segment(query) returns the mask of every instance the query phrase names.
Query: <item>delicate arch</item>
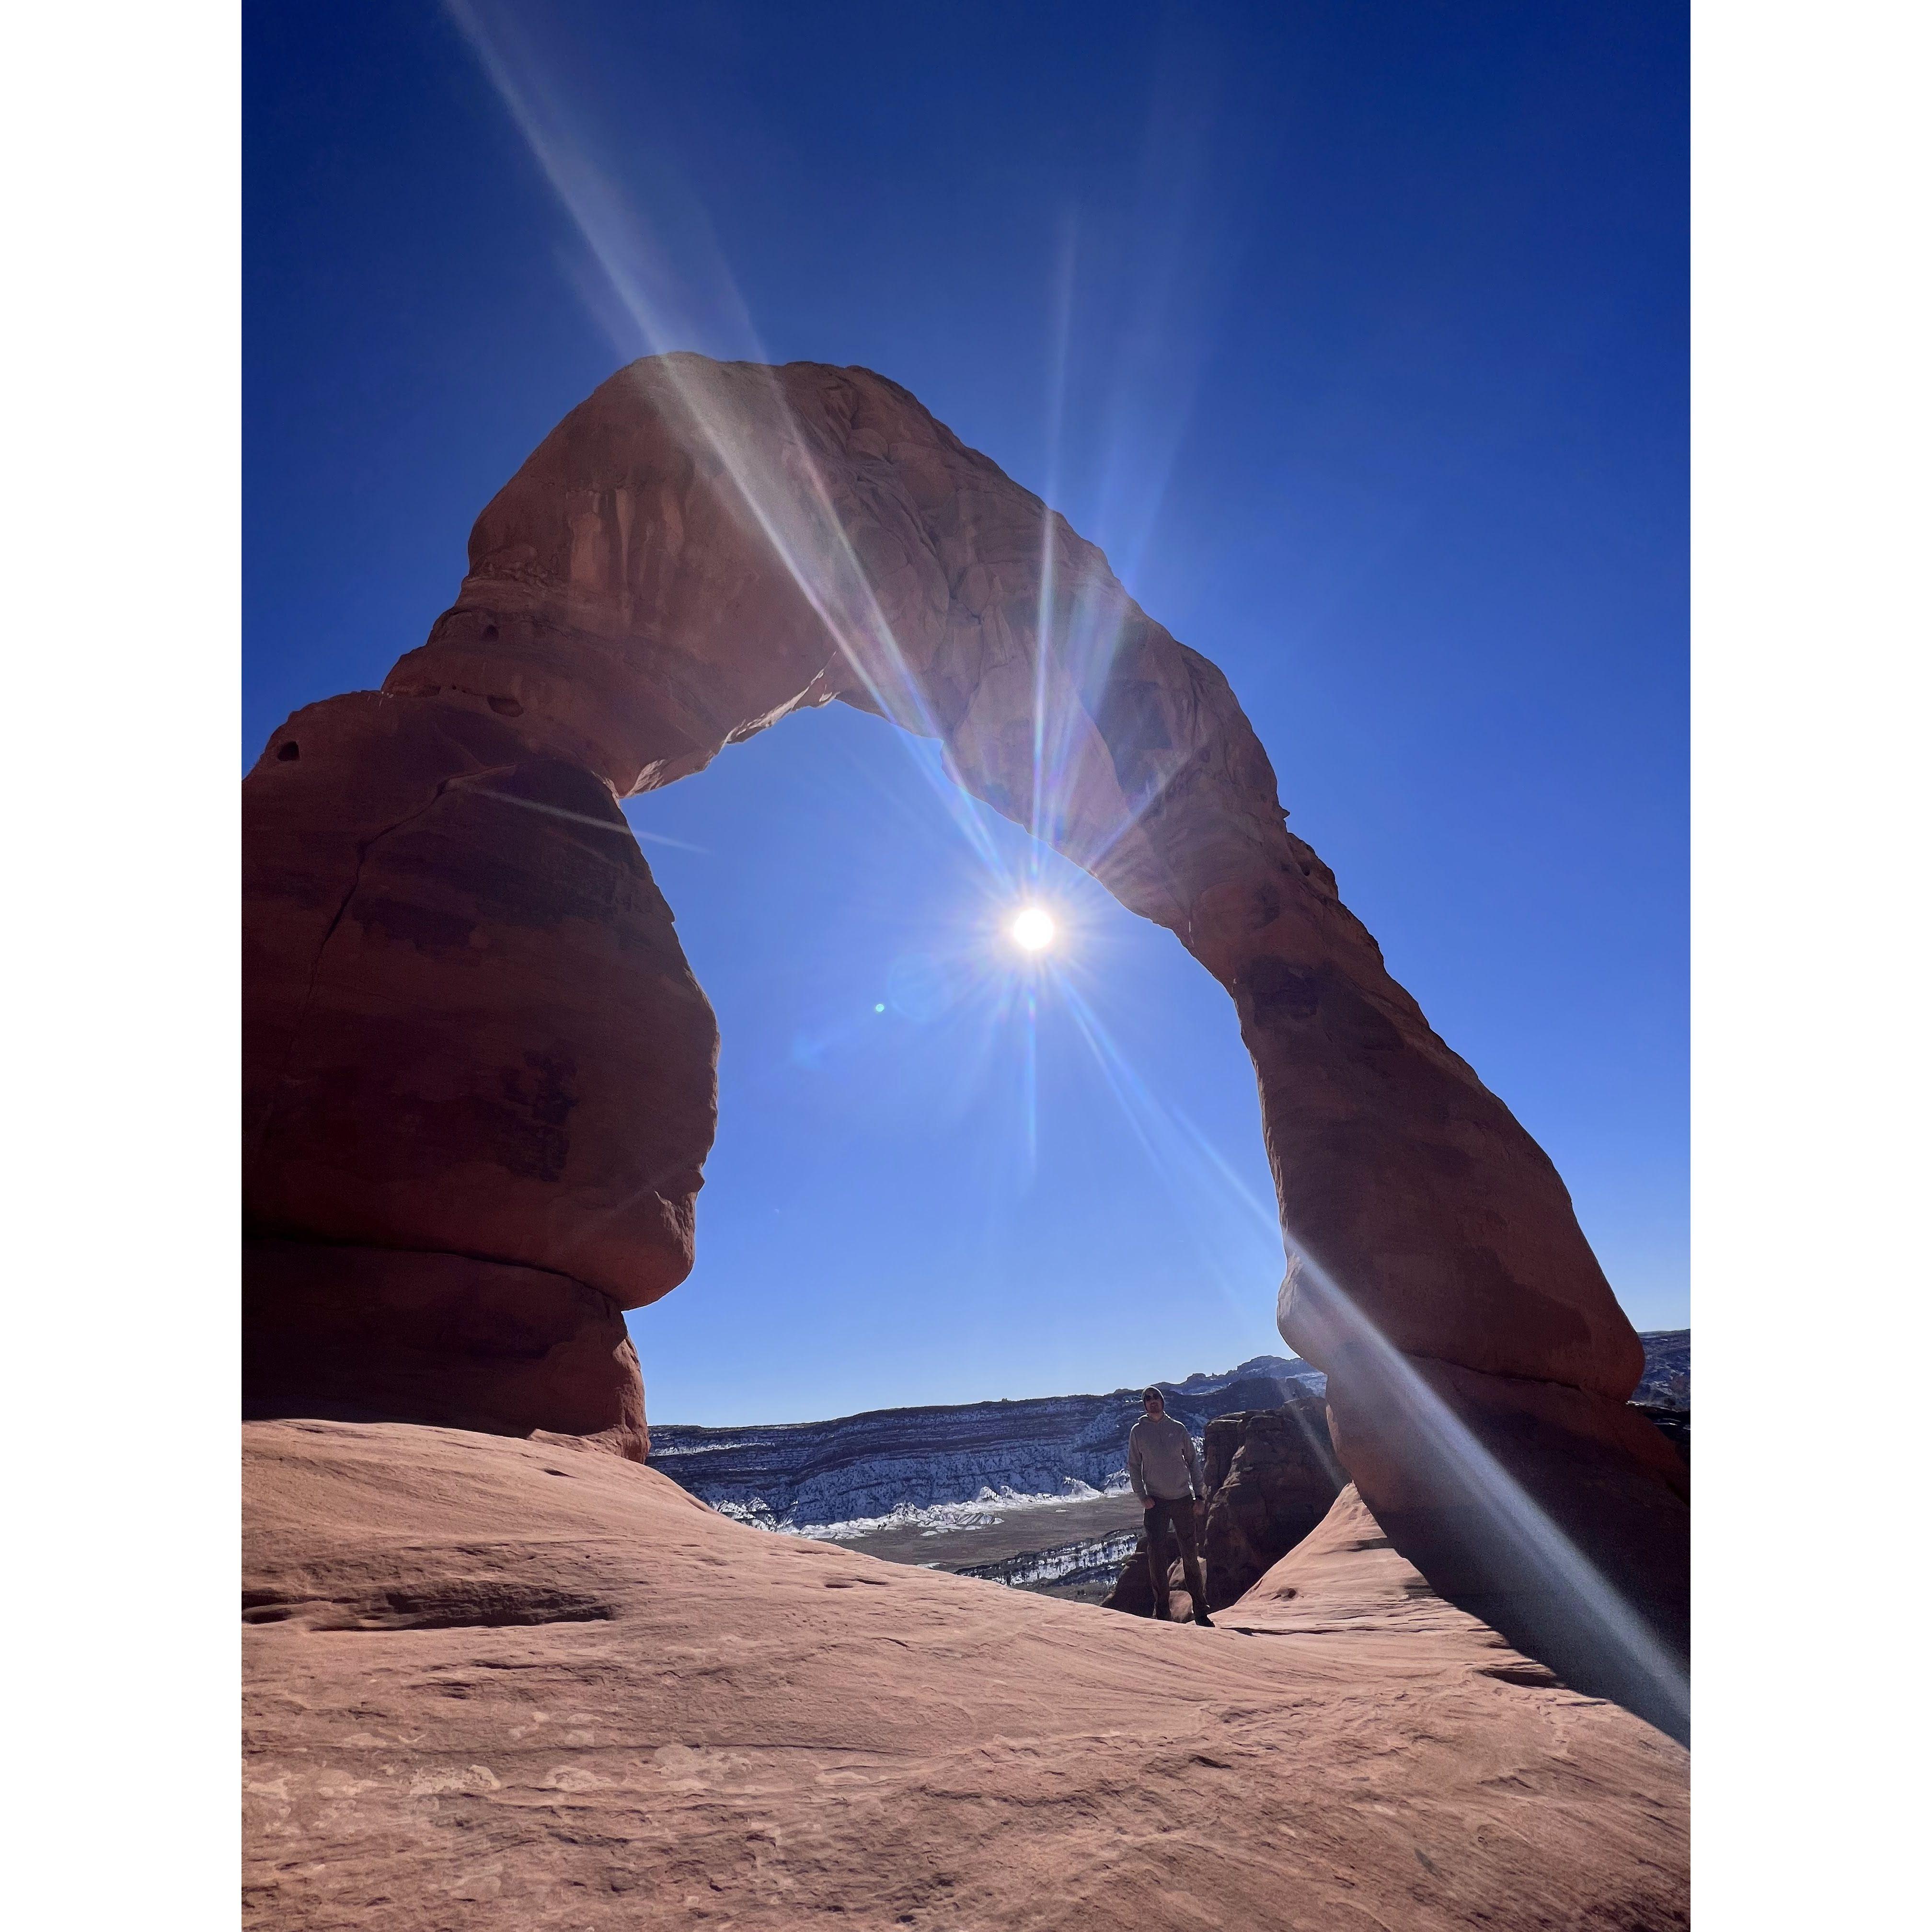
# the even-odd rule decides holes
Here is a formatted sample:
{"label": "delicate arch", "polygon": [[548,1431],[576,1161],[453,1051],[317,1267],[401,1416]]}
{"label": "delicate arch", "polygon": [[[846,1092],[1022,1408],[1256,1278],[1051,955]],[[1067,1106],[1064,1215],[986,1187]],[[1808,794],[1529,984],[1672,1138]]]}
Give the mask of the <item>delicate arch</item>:
{"label": "delicate arch", "polygon": [[[887,380],[862,369],[719,364],[682,354],[632,364],[568,415],[481,514],[458,599],[373,693],[312,706],[276,735],[248,782],[248,1202],[260,1250],[250,1322],[260,1338],[305,1308],[297,1340],[257,1351],[286,1388],[326,1310],[355,1305],[337,1351],[350,1384],[386,1352],[358,1341],[410,1305],[423,1390],[467,1308],[561,1306],[556,1282],[602,1298],[596,1319],[562,1312],[526,1338],[531,1362],[572,1349],[635,1382],[608,1320],[672,1287],[689,1268],[692,1202],[715,1116],[715,1025],[616,800],[674,782],[791,711],[840,699],[938,740],[959,783],[1084,867],[1130,909],[1168,928],[1232,995],[1255,1067],[1290,1264],[1282,1296],[1283,1335],[1329,1374],[1336,1446],[1385,1524],[1408,1524],[1426,1570],[1438,1576],[1471,1546],[1466,1448],[1416,1421],[1435,1403],[1453,1426],[1677,1630],[1676,1571],[1657,1584],[1658,1499],[1682,1488],[1674,1454],[1624,1408],[1642,1356],[1544,1151],[1427,1024],[1312,850],[1286,830],[1272,766],[1222,674],[1139,610],[1094,548]],[[394,1266],[341,1260],[345,1252],[457,1257],[552,1286],[397,1289]],[[571,1400],[639,1454],[642,1394],[578,1400]],[[510,1424],[562,1412],[536,1369],[502,1413]],[[316,1243],[335,1244],[329,1287],[314,1287]]]}
{"label": "delicate arch", "polygon": [[[1145,615],[1116,581],[1100,551],[890,382],[865,370],[725,364],[683,356],[640,362],[613,377],[557,426],[478,518],[460,597],[384,688],[511,714],[524,736],[588,766],[622,796],[670,782],[791,710],[838,698],[941,740],[958,782],[1090,872],[1129,908],[1171,928],[1234,996],[1255,1066],[1287,1236],[1402,1349],[1484,1372],[1552,1380],[1622,1400],[1641,1372],[1641,1351],[1586,1243],[1552,1164],[1388,974],[1374,940],[1340,902],[1328,868],[1286,827],[1270,763],[1220,671]],[[1333,1347],[1304,1296],[1286,1312],[1288,1338],[1324,1365]]]}

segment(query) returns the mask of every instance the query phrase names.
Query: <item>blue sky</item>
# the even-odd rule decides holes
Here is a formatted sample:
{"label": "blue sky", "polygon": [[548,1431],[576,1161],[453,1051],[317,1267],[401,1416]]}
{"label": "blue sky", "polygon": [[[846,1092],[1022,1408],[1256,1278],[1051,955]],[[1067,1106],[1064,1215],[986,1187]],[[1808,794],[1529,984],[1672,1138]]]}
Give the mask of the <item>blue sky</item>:
{"label": "blue sky", "polygon": [[[1624,1306],[1642,1328],[1688,1322],[1688,24],[1676,6],[865,7],[280,4],[246,19],[244,757],[298,704],[377,682],[454,596],[473,516],[556,420],[622,362],[659,345],[866,365],[887,374],[1095,540],[1149,613],[1223,667],[1276,763],[1284,802],[1435,1024],[1552,1154]],[[628,807],[723,1030],[720,1118],[691,1280],[632,1324],[658,1420],[791,1420],[881,1406],[1112,1388],[1280,1351],[1271,1314],[1280,1268],[1252,1076],[1227,999],[1178,949],[1048,855],[1046,877],[1076,920],[1066,970],[1084,1004],[1042,999],[1034,1088],[981,863],[938,799],[925,751],[878,720],[832,706],[726,752],[708,772]],[[490,80],[488,50],[599,186],[572,212]]]}

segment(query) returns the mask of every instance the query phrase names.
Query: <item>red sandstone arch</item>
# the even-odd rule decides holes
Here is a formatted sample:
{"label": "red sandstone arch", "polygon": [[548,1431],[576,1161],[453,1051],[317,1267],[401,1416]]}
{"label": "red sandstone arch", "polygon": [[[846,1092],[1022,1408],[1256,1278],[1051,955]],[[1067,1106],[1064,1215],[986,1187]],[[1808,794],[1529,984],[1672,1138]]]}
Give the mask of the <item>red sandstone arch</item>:
{"label": "red sandstone arch", "polygon": [[673,782],[790,711],[842,699],[940,739],[958,782],[1084,866],[1130,908],[1168,928],[1232,994],[1255,1067],[1292,1268],[1281,1320],[1289,1342],[1329,1372],[1336,1447],[1386,1526],[1403,1525],[1438,1580],[1472,1544],[1468,1484],[1414,1417],[1418,1378],[1674,1641],[1682,1640],[1682,1465],[1626,1402],[1642,1359],[1550,1161],[1394,982],[1316,854],[1286,830],[1269,760],[1220,672],[1138,610],[1094,548],[891,382],[865,370],[718,364],[680,355],[632,364],[565,418],[478,518],[458,599],[382,688],[309,707],[275,734],[246,783],[250,1400],[259,1413],[302,1405],[611,1436],[640,1454],[642,1396],[616,1311],[654,1300],[689,1268],[692,1203],[714,1120],[716,1028],[616,799]]}

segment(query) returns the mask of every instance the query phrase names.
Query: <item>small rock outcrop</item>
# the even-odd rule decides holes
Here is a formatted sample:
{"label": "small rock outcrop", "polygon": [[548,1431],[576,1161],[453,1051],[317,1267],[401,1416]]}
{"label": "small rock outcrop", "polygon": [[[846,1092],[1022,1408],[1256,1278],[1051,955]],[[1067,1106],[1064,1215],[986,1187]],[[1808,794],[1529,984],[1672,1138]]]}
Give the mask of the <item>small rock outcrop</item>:
{"label": "small rock outcrop", "polygon": [[1203,1459],[1210,1486],[1203,1547],[1209,1568],[1210,1611],[1234,1601],[1324,1520],[1346,1479],[1329,1440],[1324,1399],[1304,1396],[1279,1408],[1220,1418],[1208,1425]]}
{"label": "small rock outcrop", "polygon": [[[1304,1394],[1277,1408],[1223,1415],[1207,1424],[1202,1449],[1209,1492],[1200,1519],[1199,1539],[1210,1613],[1235,1601],[1324,1519],[1346,1480],[1329,1442],[1324,1398]],[[1103,1606],[1143,1617],[1152,1615],[1154,1601],[1145,1538],[1142,1535]],[[1170,1562],[1168,1614],[1176,1621],[1191,1621],[1192,1612],[1178,1558]]]}

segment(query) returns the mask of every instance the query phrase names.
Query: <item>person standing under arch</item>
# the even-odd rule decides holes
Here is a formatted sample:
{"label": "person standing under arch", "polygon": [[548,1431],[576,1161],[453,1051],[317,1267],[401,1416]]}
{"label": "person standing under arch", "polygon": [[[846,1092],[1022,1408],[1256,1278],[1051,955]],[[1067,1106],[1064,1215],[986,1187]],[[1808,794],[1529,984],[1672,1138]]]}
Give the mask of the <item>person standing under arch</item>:
{"label": "person standing under arch", "polygon": [[1211,1629],[1196,1528],[1196,1503],[1205,1496],[1207,1484],[1198,1450],[1185,1424],[1166,1415],[1163,1394],[1151,1385],[1144,1391],[1144,1414],[1130,1432],[1127,1463],[1130,1486],[1144,1507],[1148,1560],[1153,1588],[1154,1617],[1168,1618],[1168,1529],[1178,1540],[1196,1624]]}

